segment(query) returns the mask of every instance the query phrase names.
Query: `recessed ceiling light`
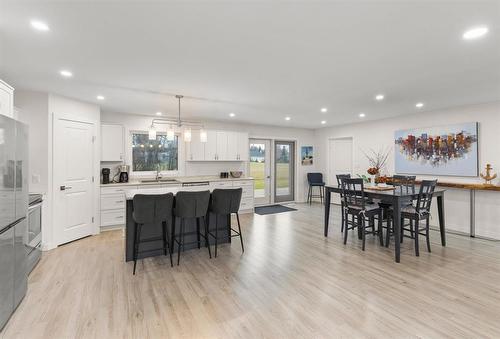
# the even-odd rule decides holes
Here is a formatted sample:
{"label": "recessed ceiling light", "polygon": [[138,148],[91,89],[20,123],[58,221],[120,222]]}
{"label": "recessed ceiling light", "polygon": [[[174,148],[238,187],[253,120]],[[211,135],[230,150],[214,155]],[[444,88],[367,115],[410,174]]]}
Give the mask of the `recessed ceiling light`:
{"label": "recessed ceiling light", "polygon": [[329,110],[327,108],[323,107],[322,109],[321,107],[321,112],[324,113],[325,113]]}
{"label": "recessed ceiling light", "polygon": [[235,113],[229,113],[230,118],[231,117],[235,117]]}
{"label": "recessed ceiling light", "polygon": [[290,121],[291,119],[291,117],[285,117],[286,122],[287,121]]}
{"label": "recessed ceiling light", "polygon": [[382,101],[384,99],[384,95],[383,94],[379,94],[375,96],[375,99],[378,101]]}
{"label": "recessed ceiling light", "polygon": [[326,124],[326,121],[324,120],[320,122],[322,123],[320,124]]}
{"label": "recessed ceiling light", "polygon": [[96,100],[103,100],[106,98],[104,96],[100,95],[99,94],[96,98],[98,99]]}
{"label": "recessed ceiling light", "polygon": [[485,26],[479,26],[481,27],[477,27],[467,30],[463,35],[463,39],[468,40],[476,39],[481,37],[488,33],[489,29]]}
{"label": "recessed ceiling light", "polygon": [[162,114],[163,113],[159,111],[155,113],[157,116],[161,116]]}
{"label": "recessed ceiling light", "polygon": [[360,113],[359,116],[360,118],[364,118],[366,116],[365,113]]}
{"label": "recessed ceiling light", "polygon": [[73,73],[67,70],[61,70],[60,73],[63,77],[72,77],[73,75]]}
{"label": "recessed ceiling light", "polygon": [[415,105],[417,108],[421,108],[425,105],[421,102],[418,103]]}
{"label": "recessed ceiling light", "polygon": [[44,22],[37,20],[32,20],[30,23],[33,29],[40,31],[49,31],[50,29],[48,25]]}

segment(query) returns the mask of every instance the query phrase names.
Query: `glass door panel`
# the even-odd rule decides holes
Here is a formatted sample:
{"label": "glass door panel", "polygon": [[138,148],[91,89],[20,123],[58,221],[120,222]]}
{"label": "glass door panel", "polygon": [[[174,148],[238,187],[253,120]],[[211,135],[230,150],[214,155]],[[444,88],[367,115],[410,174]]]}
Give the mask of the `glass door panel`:
{"label": "glass door panel", "polygon": [[254,178],[254,196],[256,205],[270,204],[271,200],[271,144],[270,140],[266,140],[250,139],[250,176]]}
{"label": "glass door panel", "polygon": [[275,195],[274,202],[293,201],[294,199],[294,171],[295,155],[294,142],[284,141],[275,141]]}

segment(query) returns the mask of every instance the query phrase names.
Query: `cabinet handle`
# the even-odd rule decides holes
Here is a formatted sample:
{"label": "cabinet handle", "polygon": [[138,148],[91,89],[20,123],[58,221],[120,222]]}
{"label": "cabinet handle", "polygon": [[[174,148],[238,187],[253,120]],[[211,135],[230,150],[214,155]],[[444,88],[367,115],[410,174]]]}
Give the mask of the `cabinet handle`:
{"label": "cabinet handle", "polygon": [[123,203],[125,201],[116,201],[116,203]]}
{"label": "cabinet handle", "polygon": [[118,216],[115,218],[119,219],[123,219],[123,216]]}

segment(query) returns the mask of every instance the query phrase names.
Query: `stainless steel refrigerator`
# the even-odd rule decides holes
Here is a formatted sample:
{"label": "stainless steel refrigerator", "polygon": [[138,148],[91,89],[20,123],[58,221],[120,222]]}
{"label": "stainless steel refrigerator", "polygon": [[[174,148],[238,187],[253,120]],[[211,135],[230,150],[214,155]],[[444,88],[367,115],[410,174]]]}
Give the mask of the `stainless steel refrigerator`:
{"label": "stainless steel refrigerator", "polygon": [[2,329],[27,292],[27,254],[25,246],[25,239],[27,232],[28,188],[28,130],[27,126],[13,119],[0,115],[0,329]]}

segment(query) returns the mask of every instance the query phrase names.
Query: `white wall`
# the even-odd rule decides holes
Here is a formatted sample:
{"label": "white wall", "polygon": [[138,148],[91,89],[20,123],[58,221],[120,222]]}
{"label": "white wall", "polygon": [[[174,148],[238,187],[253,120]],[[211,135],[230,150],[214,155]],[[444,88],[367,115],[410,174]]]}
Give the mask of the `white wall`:
{"label": "white wall", "polygon": [[[315,131],[316,156],[318,169],[328,174],[328,142],[329,138],[353,137],[353,168],[354,174],[365,174],[368,167],[368,162],[362,152],[372,148],[376,150],[380,148],[391,148],[390,158],[382,174],[394,174],[394,134],[395,130],[470,122],[479,122],[479,162],[480,172],[484,172],[485,163],[490,163],[500,176],[500,102],[463,106],[428,112],[424,112],[376,121],[367,121],[359,123],[320,129]],[[500,214],[498,206],[500,202],[500,192],[494,192],[476,191],[476,233],[485,237],[500,238],[500,224],[495,220],[500,220]],[[446,214],[448,229],[468,233],[470,224],[470,211],[469,204],[470,194],[467,190],[448,189],[446,193]],[[433,176],[441,181],[458,182],[484,182],[480,177],[459,177]],[[487,209],[482,203],[482,213],[478,213],[478,201],[488,201],[492,202]],[[430,178],[430,176],[417,176],[421,179]],[[437,222],[437,213],[433,212],[436,217],[433,221]],[[489,219],[485,219],[485,215],[489,215]],[[495,183],[500,183],[499,178]]]}
{"label": "white wall", "polygon": [[[248,132],[250,138],[266,138],[296,141],[296,157],[297,161],[296,172],[296,201],[305,201],[307,189],[306,172],[315,171],[315,166],[302,166],[300,163],[300,146],[314,146],[314,131],[309,129],[294,128],[270,126],[209,121],[204,121],[204,127],[207,129]],[[125,126],[126,145],[125,149],[126,157],[125,163],[130,164],[130,131],[138,130],[147,131],[150,125],[153,117],[116,113],[112,113],[102,112],[100,121],[110,123],[119,123]],[[181,154],[179,154],[179,175],[218,175],[220,171],[239,170],[247,171],[247,166],[241,162],[186,162],[181,160]],[[110,167],[115,164],[105,163],[104,166]],[[183,149],[179,149],[179,153],[184,153]],[[157,130],[161,131],[161,127],[157,126]],[[167,126],[164,126],[166,132]]]}

